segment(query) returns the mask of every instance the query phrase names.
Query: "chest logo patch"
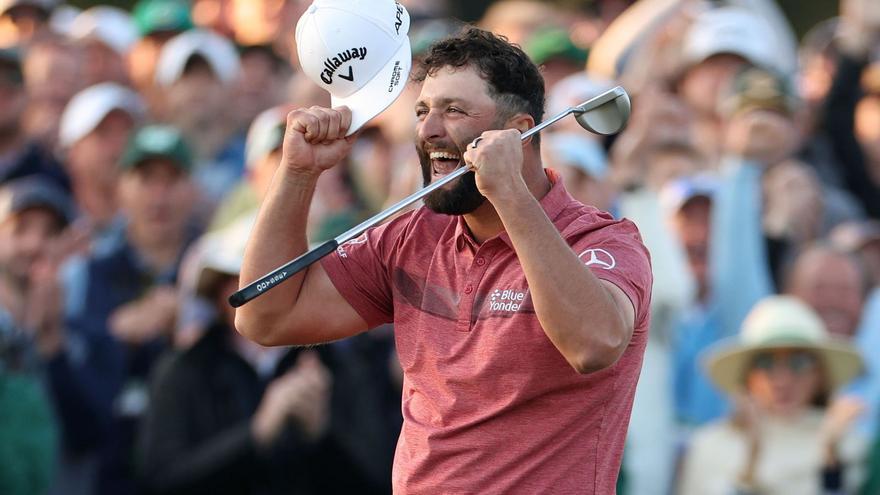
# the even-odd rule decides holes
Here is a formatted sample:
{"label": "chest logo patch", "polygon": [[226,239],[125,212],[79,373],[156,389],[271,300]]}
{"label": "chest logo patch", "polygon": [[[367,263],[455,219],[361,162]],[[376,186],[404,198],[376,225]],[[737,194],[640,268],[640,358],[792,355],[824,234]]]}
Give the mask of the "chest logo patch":
{"label": "chest logo patch", "polygon": [[507,313],[514,313],[519,311],[526,298],[526,291],[522,291],[510,289],[495,289],[492,293],[489,299],[489,310]]}
{"label": "chest logo patch", "polygon": [[583,261],[586,267],[595,265],[607,270],[613,269],[616,265],[616,260],[609,252],[603,249],[595,248],[591,249],[588,249],[579,254],[579,259]]}

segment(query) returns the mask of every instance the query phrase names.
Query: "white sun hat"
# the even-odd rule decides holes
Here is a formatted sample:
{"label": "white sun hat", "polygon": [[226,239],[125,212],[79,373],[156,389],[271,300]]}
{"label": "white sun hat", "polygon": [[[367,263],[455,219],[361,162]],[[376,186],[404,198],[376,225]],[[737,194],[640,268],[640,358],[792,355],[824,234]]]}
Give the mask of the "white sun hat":
{"label": "white sun hat", "polygon": [[298,21],[295,36],[299,58],[304,72],[311,80],[330,93],[332,107],[346,106],[352,111],[352,121],[348,131],[349,136],[390,105],[403,92],[412,64],[411,46],[407,35],[410,22],[408,13],[403,6],[393,0],[315,0]]}
{"label": "white sun hat", "polygon": [[183,74],[187,63],[193,56],[198,55],[205,59],[216,77],[224,83],[230,83],[238,77],[240,70],[240,61],[238,53],[233,43],[224,37],[212,31],[203,29],[192,29],[179,34],[167,42],[160,52],[156,67],[155,79],[159,86],[167,87],[177,81]]}
{"label": "white sun hat", "polygon": [[129,88],[113,82],[104,82],[89,87],[76,94],[65,107],[60,120],[59,129],[59,142],[64,147],[69,147],[91,133],[104,119],[112,110],[121,110],[130,115],[137,124],[146,114],[146,107],[138,93]]}
{"label": "white sun hat", "polygon": [[723,343],[707,353],[705,362],[709,376],[719,388],[732,395],[743,390],[745,377],[756,355],[762,352],[777,349],[802,349],[817,353],[822,363],[829,387],[834,390],[846,384],[859,375],[862,370],[863,362],[858,350],[849,342],[832,337],[827,331],[823,322],[810,307],[792,296],[770,296],[757,303],[744,321],[740,335],[735,339]]}

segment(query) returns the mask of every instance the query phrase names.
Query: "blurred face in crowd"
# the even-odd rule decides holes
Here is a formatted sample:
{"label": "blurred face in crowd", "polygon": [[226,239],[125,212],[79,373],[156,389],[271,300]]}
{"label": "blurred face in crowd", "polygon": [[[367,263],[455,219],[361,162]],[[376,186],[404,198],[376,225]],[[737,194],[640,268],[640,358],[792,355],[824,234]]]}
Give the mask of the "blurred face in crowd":
{"label": "blurred face in crowd", "polygon": [[236,118],[240,121],[242,126],[249,124],[261,111],[279,104],[284,98],[285,86],[287,82],[286,72],[278,66],[278,62],[272,59],[270,55],[264,52],[255,50],[247,53],[241,57],[241,75],[236,86],[236,95],[235,99],[236,111]]}
{"label": "blurred face in crowd", "polygon": [[869,171],[875,183],[880,185],[880,94],[875,94],[861,99],[856,108],[855,121],[855,133],[858,140],[869,160]]}
{"label": "blurred face in crowd", "polygon": [[689,68],[679,83],[679,93],[690,107],[695,110],[701,115],[712,115],[716,112],[719,99],[722,93],[728,86],[737,72],[747,63],[742,57],[730,54],[719,54],[711,57]]}
{"label": "blurred face in crowd", "polygon": [[817,312],[824,322],[830,333],[844,337],[851,337],[855,334],[861,315],[864,299],[863,277],[857,264],[851,257],[825,248],[812,248],[802,253],[797,259],[786,281],[786,293],[799,298]]}
{"label": "blurred face in crowd", "polygon": [[177,127],[190,132],[209,124],[213,125],[219,114],[223,112],[228,103],[228,92],[225,86],[216,76],[207,62],[199,58],[193,58],[188,64],[182,76],[166,90],[166,102],[165,109],[168,117]]}
{"label": "blurred face in crowd", "polygon": [[26,43],[37,35],[46,28],[48,17],[47,13],[41,9],[30,5],[19,5],[8,10],[4,16],[9,19],[14,27],[16,34],[17,43]]}
{"label": "blurred face in crowd", "polygon": [[808,408],[817,398],[823,388],[821,362],[816,354],[807,350],[793,348],[762,351],[754,357],[746,377],[746,388],[750,397],[754,400],[760,409],[772,415],[782,417],[792,417]]}
{"label": "blurred face in crowd", "polygon": [[[488,85],[479,74],[477,69],[470,67],[455,69],[444,67],[425,79],[415,109],[417,120],[417,148],[425,186],[441,178],[462,165],[462,155],[468,145],[485,130],[501,128],[498,118],[496,103],[488,93]],[[459,215],[471,212],[481,205],[485,199],[478,191],[473,174],[467,174],[456,181],[428,195],[425,199],[425,205],[439,213]]]}
{"label": "blurred face in crowd", "polygon": [[124,58],[115,50],[101,41],[94,39],[87,39],[82,43],[84,56],[84,86],[90,86],[105,81],[116,82],[122,84],[128,84],[128,78]]}
{"label": "blurred face in crowd", "polygon": [[58,123],[66,105],[74,94],[83,88],[82,51],[73,46],[52,41],[37,45],[29,50],[23,65],[27,91],[30,99],[26,112],[24,125],[27,133],[44,143],[53,145],[58,136]]}
{"label": "blurred face in crowd", "polygon": [[188,221],[194,190],[188,174],[168,159],[156,158],[147,160],[122,174],[120,184],[120,204],[130,223],[130,227],[136,230],[144,237],[156,240],[167,239],[171,242],[177,242]]}
{"label": "blurred face in crowd", "polygon": [[62,223],[56,214],[50,210],[43,208],[36,207],[23,210],[12,215],[0,224],[0,265],[19,285],[26,285],[29,274],[35,263],[45,256],[50,242],[58,236],[62,229]]}
{"label": "blurred face in crowd", "polygon": [[697,196],[685,202],[672,218],[672,227],[685,250],[691,272],[698,285],[698,295],[702,300],[708,293],[708,263],[711,209],[711,199],[705,196]]}
{"label": "blurred face in crowd", "polygon": [[69,150],[67,164],[68,170],[75,183],[90,182],[102,189],[112,191],[115,187],[118,174],[118,164],[134,126],[134,121],[130,115],[124,111],[116,109],[110,112],[98,125],[94,130],[72,145]]}

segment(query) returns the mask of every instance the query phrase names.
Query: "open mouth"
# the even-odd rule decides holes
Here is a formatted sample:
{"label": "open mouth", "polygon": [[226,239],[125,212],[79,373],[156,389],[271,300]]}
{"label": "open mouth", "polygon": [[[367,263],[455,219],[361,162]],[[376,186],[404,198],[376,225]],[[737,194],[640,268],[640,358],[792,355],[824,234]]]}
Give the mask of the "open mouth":
{"label": "open mouth", "polygon": [[432,175],[435,177],[441,177],[450,173],[462,165],[461,155],[457,152],[443,151],[434,151],[429,154],[432,170]]}

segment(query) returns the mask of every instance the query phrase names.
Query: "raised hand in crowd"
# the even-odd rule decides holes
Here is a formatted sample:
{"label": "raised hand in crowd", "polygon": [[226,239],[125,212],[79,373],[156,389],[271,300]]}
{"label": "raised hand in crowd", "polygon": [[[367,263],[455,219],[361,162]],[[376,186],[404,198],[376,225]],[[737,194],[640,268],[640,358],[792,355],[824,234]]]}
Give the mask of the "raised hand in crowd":
{"label": "raised hand in crowd", "polygon": [[122,306],[111,314],[108,322],[111,333],[121,341],[131,344],[141,344],[150,341],[171,331],[178,309],[178,292],[175,287],[167,285],[152,287],[144,296]]}
{"label": "raised hand in crowd", "polygon": [[760,409],[754,400],[747,395],[743,394],[733,398],[734,410],[731,420],[732,424],[743,432],[747,447],[747,456],[745,465],[739,477],[739,482],[747,486],[753,485],[755,481],[758,462],[762,448],[761,424],[763,419]]}
{"label": "raised hand in crowd", "polygon": [[835,466],[840,463],[839,454],[839,447],[840,443],[853,427],[856,421],[867,410],[864,402],[855,396],[842,396],[834,399],[826,411],[820,430],[820,440],[822,444],[823,464],[827,466]]}
{"label": "raised hand in crowd", "polygon": [[63,264],[72,256],[83,254],[88,250],[90,241],[90,232],[85,225],[75,223],[67,227],[58,237],[49,240],[44,255],[35,261],[30,271],[30,282],[25,298],[22,318],[24,326],[34,332],[33,336],[39,352],[42,356],[51,357],[59,351],[64,338],[63,323],[64,290],[60,283],[59,272]]}
{"label": "raised hand in crowd", "polygon": [[312,440],[318,439],[326,430],[329,418],[329,405],[331,386],[331,377],[329,372],[316,355],[309,350],[300,355],[295,366],[285,374],[270,383],[253,419],[252,430],[258,443],[264,446],[270,445],[291,421],[295,422],[306,437]]}

